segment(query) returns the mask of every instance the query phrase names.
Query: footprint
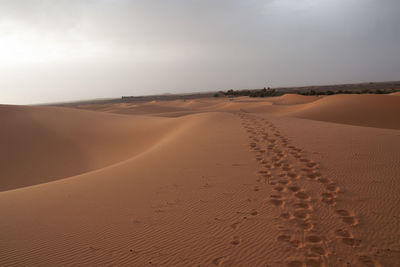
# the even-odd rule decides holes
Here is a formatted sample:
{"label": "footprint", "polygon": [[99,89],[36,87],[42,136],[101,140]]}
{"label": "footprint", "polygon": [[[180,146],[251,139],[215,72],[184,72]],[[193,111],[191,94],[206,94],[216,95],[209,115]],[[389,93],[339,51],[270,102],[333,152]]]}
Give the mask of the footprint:
{"label": "footprint", "polygon": [[324,256],[327,255],[327,251],[321,246],[315,245],[316,246],[312,246],[310,249],[311,252],[320,256]]}
{"label": "footprint", "polygon": [[256,210],[252,210],[250,213],[250,215],[254,216],[258,215],[258,212]]}
{"label": "footprint", "polygon": [[241,223],[240,222],[236,222],[232,224],[231,223],[231,227],[235,230],[238,229]]}
{"label": "footprint", "polygon": [[319,177],[318,182],[323,183],[325,184],[330,182],[330,179],[326,178],[320,178]]}
{"label": "footprint", "polygon": [[336,204],[336,198],[323,198],[322,201],[323,202],[328,205],[333,206],[337,205]]}
{"label": "footprint", "polygon": [[313,169],[307,168],[302,168],[301,171],[308,173],[313,171]]}
{"label": "footprint", "polygon": [[283,164],[280,162],[275,162],[274,165],[275,167],[279,167]]}
{"label": "footprint", "polygon": [[320,257],[316,257],[318,258],[310,258],[306,259],[306,261],[305,262],[307,267],[322,267],[326,265],[322,262],[322,261]]}
{"label": "footprint", "polygon": [[309,214],[306,211],[302,210],[298,210],[294,212],[294,216],[299,219],[305,220],[305,219],[309,218]]}
{"label": "footprint", "polygon": [[306,237],[306,241],[312,243],[321,243],[322,241],[322,239],[318,236],[314,235],[310,235]]}
{"label": "footprint", "polygon": [[216,258],[211,262],[215,265],[220,266],[224,263],[227,262],[229,258],[225,256],[223,256],[221,257]]}
{"label": "footprint", "polygon": [[278,177],[286,177],[287,176],[286,173],[282,173],[278,174]]}
{"label": "footprint", "polygon": [[279,199],[271,199],[270,201],[273,205],[277,206],[281,206],[282,208],[283,204],[283,200]]}
{"label": "footprint", "polygon": [[331,193],[323,193],[321,194],[322,198],[322,202],[323,202],[329,205],[334,206],[336,205],[336,197]]}
{"label": "footprint", "polygon": [[278,168],[281,166],[282,166],[282,162],[276,162],[275,161],[274,166]]}
{"label": "footprint", "polygon": [[289,186],[288,189],[293,192],[298,192],[301,188],[298,186],[294,186],[296,185],[292,186]]}
{"label": "footprint", "polygon": [[282,234],[284,235],[279,235],[277,238],[278,241],[283,242],[290,242],[291,238],[291,237],[292,236],[288,235]]}
{"label": "footprint", "polygon": [[266,168],[268,170],[273,169],[273,166],[269,164],[264,164],[264,168]]}
{"label": "footprint", "polygon": [[314,162],[308,162],[306,165],[307,167],[312,168],[316,168],[317,166],[318,165]]}
{"label": "footprint", "polygon": [[307,176],[308,178],[313,180],[317,178],[317,176],[313,173],[308,173]]}
{"label": "footprint", "polygon": [[280,158],[279,158],[275,156],[271,158],[271,161],[276,162],[280,161]]}
{"label": "footprint", "polygon": [[289,242],[293,247],[298,248],[302,247],[302,244],[300,240],[292,239],[294,240],[292,240]]}
{"label": "footprint", "polygon": [[339,190],[339,189],[336,185],[332,184],[328,184],[330,185],[326,185],[328,186],[326,187],[328,191],[334,192],[338,192]]}
{"label": "footprint", "polygon": [[318,178],[322,176],[322,174],[320,172],[316,171],[314,171],[313,174]]}
{"label": "footprint", "polygon": [[369,267],[374,267],[379,266],[371,257],[364,255],[360,255],[362,256],[359,256],[358,260],[361,265],[362,263],[362,266]]}
{"label": "footprint", "polygon": [[353,238],[347,237],[345,237],[341,239],[344,244],[354,247],[359,246],[361,242],[361,240],[358,240]]}
{"label": "footprint", "polygon": [[336,210],[334,211],[341,216],[351,216],[351,213],[349,211],[341,209]]}
{"label": "footprint", "polygon": [[267,179],[273,178],[272,177],[272,175],[270,174],[263,174],[262,176]]}
{"label": "footprint", "polygon": [[350,225],[353,226],[357,225],[358,223],[357,219],[351,216],[345,216],[347,217],[342,217],[342,221],[345,223]]}
{"label": "footprint", "polygon": [[304,267],[305,265],[302,261],[296,260],[291,260],[293,261],[289,261],[287,264],[287,267]]}
{"label": "footprint", "polygon": [[281,218],[286,219],[291,219],[292,216],[291,215],[289,212],[285,212],[287,213],[282,213],[280,216]]}
{"label": "footprint", "polygon": [[287,174],[290,178],[294,178],[293,179],[298,177],[298,175],[296,173],[292,172],[287,172]]}
{"label": "footprint", "polygon": [[308,194],[303,191],[300,191],[298,192],[294,195],[298,198],[303,200],[308,199],[310,198]]}
{"label": "footprint", "polygon": [[310,222],[298,222],[298,226],[302,228],[303,230],[308,231],[313,229],[314,225]]}
{"label": "footprint", "polygon": [[350,238],[352,236],[351,233],[346,230],[342,229],[339,229],[335,230],[335,235],[338,237],[346,238]]}
{"label": "footprint", "polygon": [[232,245],[239,245],[241,242],[240,238],[238,236],[234,236],[232,241],[231,242]]}
{"label": "footprint", "polygon": [[331,198],[336,197],[331,193],[323,193],[320,195],[324,198]]}
{"label": "footprint", "polygon": [[274,190],[280,192],[284,191],[284,187],[280,186],[278,186],[274,188]]}
{"label": "footprint", "polygon": [[308,203],[302,202],[297,202],[299,203],[295,203],[292,205],[296,208],[309,209],[311,209],[311,207]]}

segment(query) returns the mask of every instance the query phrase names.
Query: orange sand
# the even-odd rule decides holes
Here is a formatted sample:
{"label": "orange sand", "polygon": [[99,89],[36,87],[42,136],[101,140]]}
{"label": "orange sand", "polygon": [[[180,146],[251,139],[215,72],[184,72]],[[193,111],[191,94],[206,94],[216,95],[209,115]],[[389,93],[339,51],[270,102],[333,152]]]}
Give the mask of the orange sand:
{"label": "orange sand", "polygon": [[201,99],[182,101],[157,101],[136,103],[80,105],[75,108],[12,106],[0,106],[0,148],[0,265],[32,266],[79,265],[182,266],[400,266],[400,182],[400,98],[394,95],[339,95],[320,97],[286,95],[277,98],[254,99],[243,97],[231,99],[225,98]]}

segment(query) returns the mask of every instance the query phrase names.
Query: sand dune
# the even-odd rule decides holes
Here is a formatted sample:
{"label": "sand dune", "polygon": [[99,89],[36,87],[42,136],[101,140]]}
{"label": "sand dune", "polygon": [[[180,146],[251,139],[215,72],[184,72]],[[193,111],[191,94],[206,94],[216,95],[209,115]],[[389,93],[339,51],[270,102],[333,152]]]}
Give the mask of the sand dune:
{"label": "sand dune", "polygon": [[400,118],[394,114],[400,114],[400,99],[387,95],[333,95],[335,96],[326,97],[309,104],[294,114],[295,116],[303,118],[340,123],[373,127],[396,129],[400,129]]}
{"label": "sand dune", "polygon": [[140,153],[157,143],[177,126],[172,124],[167,119],[143,117],[122,116],[104,113],[100,113],[62,108],[44,107],[0,106],[0,122],[4,130],[0,132],[0,163],[1,175],[8,178],[0,180],[0,191],[46,182],[75,175],[103,167],[124,160]]}
{"label": "sand dune", "polygon": [[260,99],[240,98],[222,98],[130,103],[81,105],[77,108],[0,106],[0,121],[4,129],[0,134],[1,146],[0,239],[0,265],[32,266],[77,265],[168,266],[397,266],[400,262],[400,230],[398,226],[399,202],[400,136],[398,116],[400,107],[397,97],[374,95],[340,95],[321,97],[286,95],[281,97]]}
{"label": "sand dune", "polygon": [[134,114],[138,115],[141,114],[145,114],[149,115],[154,113],[158,113],[177,112],[185,110],[184,108],[178,106],[172,105],[166,105],[163,103],[159,103],[155,101],[150,102],[142,102],[129,104],[127,103],[110,104],[94,105],[82,105],[81,108],[85,109],[89,109],[93,110],[94,109],[98,111],[108,112],[122,114]]}
{"label": "sand dune", "polygon": [[285,95],[268,99],[268,101],[278,105],[292,105],[308,103],[321,99],[321,96],[306,96],[294,94],[285,94]]}

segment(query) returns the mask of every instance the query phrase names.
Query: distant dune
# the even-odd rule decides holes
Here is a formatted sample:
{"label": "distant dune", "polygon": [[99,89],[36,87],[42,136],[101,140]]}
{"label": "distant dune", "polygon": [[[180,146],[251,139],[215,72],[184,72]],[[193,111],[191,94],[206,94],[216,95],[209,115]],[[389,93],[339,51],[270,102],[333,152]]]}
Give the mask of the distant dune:
{"label": "distant dune", "polygon": [[400,99],[396,98],[391,95],[333,95],[335,96],[325,97],[315,102],[312,102],[295,113],[295,116],[310,119],[348,124],[382,128],[396,129],[400,129],[400,118],[394,114],[400,114]]}
{"label": "distant dune", "polygon": [[285,94],[285,95],[277,97],[274,97],[267,100],[277,105],[291,105],[302,104],[312,102],[320,99],[322,97],[316,96],[306,96],[295,94]]}
{"label": "distant dune", "polygon": [[400,98],[395,95],[352,95],[314,96],[284,95],[271,98],[203,98],[186,100],[82,103],[65,107],[0,106],[0,192],[0,265],[33,266],[80,265],[167,266],[399,266],[400,232],[398,217],[400,213],[400,183]]}

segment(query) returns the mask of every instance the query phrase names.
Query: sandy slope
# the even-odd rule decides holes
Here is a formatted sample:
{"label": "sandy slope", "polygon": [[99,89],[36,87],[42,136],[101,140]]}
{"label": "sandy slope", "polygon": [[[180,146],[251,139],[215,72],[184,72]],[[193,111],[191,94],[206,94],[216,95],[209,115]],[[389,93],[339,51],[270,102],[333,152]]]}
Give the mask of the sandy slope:
{"label": "sandy slope", "polygon": [[[400,140],[399,102],[395,96],[362,96],[344,95],[324,97],[309,97],[290,95],[275,98],[257,99],[242,98],[230,99],[207,99],[127,104],[89,105],[75,109],[52,107],[30,107],[0,106],[0,119],[6,130],[0,134],[2,143],[0,176],[3,190],[16,189],[0,192],[0,212],[5,219],[0,220],[0,265],[102,265],[163,266],[395,266],[400,264],[399,194]],[[86,111],[81,108],[99,111]]]}
{"label": "sandy slope", "polygon": [[357,125],[383,128],[400,129],[400,117],[395,115],[400,113],[400,99],[389,95],[333,95],[308,104],[307,106],[295,113],[295,116],[309,119]]}
{"label": "sandy slope", "polygon": [[1,175],[8,178],[0,180],[0,191],[36,184],[74,175],[107,166],[131,157],[147,149],[158,142],[172,130],[176,127],[167,119],[132,116],[124,116],[63,108],[45,107],[0,106],[0,123],[5,130],[0,131],[0,146],[2,150],[0,154],[0,163]]}

